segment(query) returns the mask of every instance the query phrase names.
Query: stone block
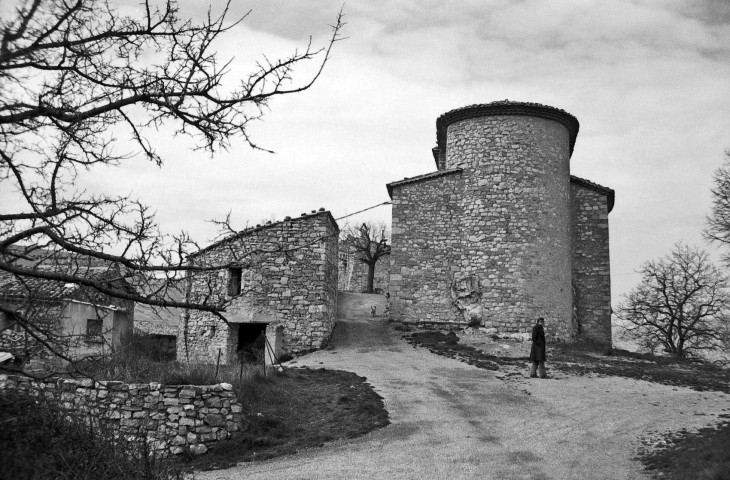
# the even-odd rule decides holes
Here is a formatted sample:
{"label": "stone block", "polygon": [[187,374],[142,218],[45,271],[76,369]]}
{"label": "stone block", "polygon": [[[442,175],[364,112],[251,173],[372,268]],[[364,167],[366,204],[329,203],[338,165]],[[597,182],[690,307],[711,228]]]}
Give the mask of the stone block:
{"label": "stone block", "polygon": [[196,391],[192,389],[182,389],[180,392],[179,397],[182,398],[194,398],[196,395]]}
{"label": "stone block", "polygon": [[208,450],[207,446],[203,444],[199,444],[195,445],[190,445],[189,450],[189,452],[193,455],[197,456],[205,454]]}

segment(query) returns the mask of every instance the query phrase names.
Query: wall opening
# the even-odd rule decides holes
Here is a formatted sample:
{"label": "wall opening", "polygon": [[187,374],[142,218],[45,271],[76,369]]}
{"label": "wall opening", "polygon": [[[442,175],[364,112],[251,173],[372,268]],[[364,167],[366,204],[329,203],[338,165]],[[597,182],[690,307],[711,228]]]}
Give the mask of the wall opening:
{"label": "wall opening", "polygon": [[103,324],[103,319],[87,319],[86,328],[86,333],[85,338],[86,342],[97,343],[101,343],[103,340],[102,334]]}
{"label": "wall opening", "polygon": [[242,323],[238,325],[238,336],[236,354],[239,360],[244,363],[263,364],[265,361],[266,323]]}
{"label": "wall opening", "polygon": [[228,275],[229,273],[227,289],[229,296],[236,296],[241,294],[242,288],[242,268],[240,267],[228,268]]}
{"label": "wall opening", "polygon": [[176,359],[176,349],[177,337],[173,335],[162,335],[152,334],[151,337],[153,355],[155,355],[157,360],[164,361],[171,361]]}

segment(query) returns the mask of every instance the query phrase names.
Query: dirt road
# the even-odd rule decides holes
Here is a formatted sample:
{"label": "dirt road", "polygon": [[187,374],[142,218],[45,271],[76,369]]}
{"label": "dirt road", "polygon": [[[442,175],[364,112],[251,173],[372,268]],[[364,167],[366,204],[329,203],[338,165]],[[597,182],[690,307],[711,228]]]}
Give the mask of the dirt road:
{"label": "dirt road", "polygon": [[514,375],[480,369],[412,347],[381,317],[371,318],[369,305],[381,300],[379,296],[344,295],[340,299],[342,313],[333,340],[334,349],[321,351],[300,358],[290,366],[302,365],[347,370],[365,376],[383,398],[392,422],[390,426],[355,440],[335,443],[286,457],[242,465],[226,470],[200,473],[196,478],[205,479],[426,479],[633,479],[648,478],[634,457],[641,437],[657,431],[691,429],[717,423],[716,416],[730,406],[730,395],[713,392],[702,392],[616,377],[575,377],[556,374],[554,378],[545,380],[524,378],[524,372]]}

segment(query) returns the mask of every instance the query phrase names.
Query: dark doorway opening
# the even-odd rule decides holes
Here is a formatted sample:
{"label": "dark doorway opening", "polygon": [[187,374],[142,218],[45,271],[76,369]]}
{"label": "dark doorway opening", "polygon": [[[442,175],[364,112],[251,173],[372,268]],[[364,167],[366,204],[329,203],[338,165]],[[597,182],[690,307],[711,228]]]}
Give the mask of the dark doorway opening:
{"label": "dark doorway opening", "polygon": [[238,325],[238,337],[236,353],[241,362],[246,363],[259,364],[264,365],[265,359],[266,324],[262,323],[242,323]]}
{"label": "dark doorway opening", "polygon": [[172,335],[158,335],[152,334],[151,338],[153,342],[153,351],[158,356],[160,361],[171,361],[176,359],[176,349],[177,337]]}

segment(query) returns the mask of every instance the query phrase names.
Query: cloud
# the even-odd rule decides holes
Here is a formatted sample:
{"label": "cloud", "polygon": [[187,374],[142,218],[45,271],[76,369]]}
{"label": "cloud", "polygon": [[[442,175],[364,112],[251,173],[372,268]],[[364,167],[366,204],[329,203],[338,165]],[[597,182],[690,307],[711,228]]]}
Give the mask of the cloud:
{"label": "cloud", "polygon": [[[158,210],[162,228],[176,231],[184,227],[203,240],[213,235],[205,220],[232,211],[240,225],[270,216],[294,215],[324,206],[338,216],[388,200],[385,183],[435,170],[430,151],[435,142],[435,119],[451,108],[509,98],[553,105],[575,114],[582,124],[571,164],[573,173],[617,190],[616,206],[610,217],[612,266],[616,273],[630,272],[644,261],[665,254],[677,240],[701,243],[701,230],[708,207],[712,172],[719,166],[730,139],[730,4],[725,0],[520,0],[475,0],[456,2],[429,0],[349,0],[344,4],[347,40],[337,44],[321,79],[307,92],[274,100],[263,121],[250,125],[254,141],[277,152],[274,156],[250,150],[239,140],[213,158],[189,151],[162,131],[154,139],[168,161],[162,169],[132,163],[112,174],[101,172],[87,183],[91,189],[133,191]],[[264,54],[274,59],[302,48],[312,34],[315,45],[322,45],[342,3],[329,1],[237,0],[232,3],[232,18],[251,9],[250,16],[217,44],[221,59],[235,58],[227,85],[235,85]],[[181,14],[201,20],[207,11],[202,2],[181,2]],[[632,275],[614,277],[614,299],[631,287]],[[311,72],[312,65],[296,70],[294,78],[301,81]],[[388,218],[387,208],[371,212],[376,219]],[[130,12],[139,7],[136,0],[122,4]]]}

